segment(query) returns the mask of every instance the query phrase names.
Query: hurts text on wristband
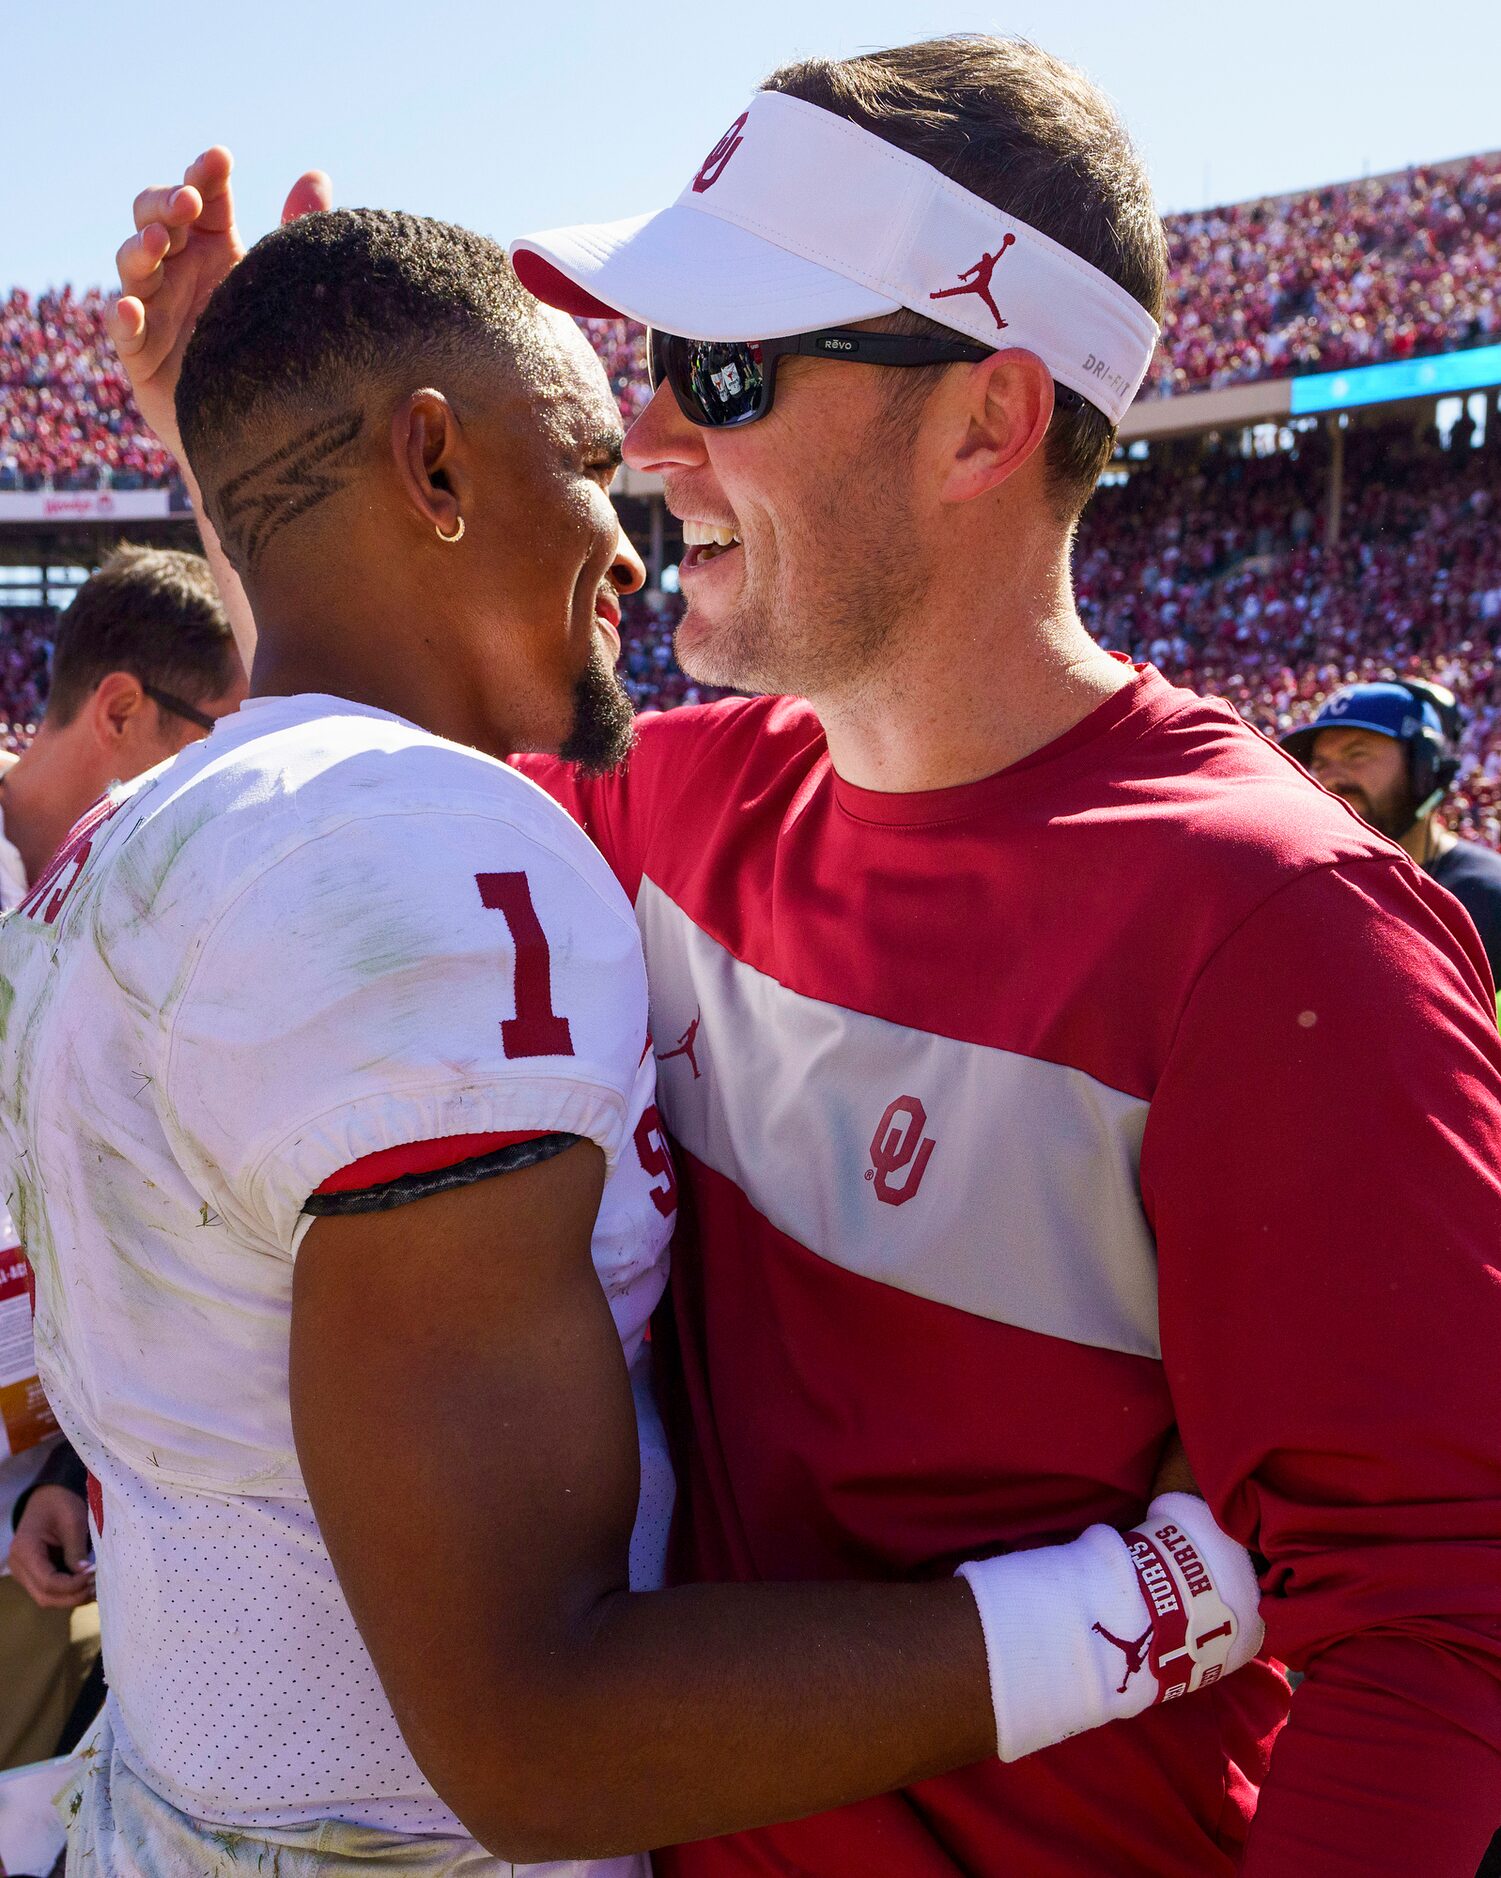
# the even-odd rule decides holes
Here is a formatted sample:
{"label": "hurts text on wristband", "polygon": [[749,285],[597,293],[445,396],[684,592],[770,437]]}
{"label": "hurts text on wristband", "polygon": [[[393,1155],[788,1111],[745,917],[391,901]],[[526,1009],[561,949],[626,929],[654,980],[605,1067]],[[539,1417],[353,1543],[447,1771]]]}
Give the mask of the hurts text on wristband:
{"label": "hurts text on wristband", "polygon": [[1152,1519],[1149,1530],[1135,1530],[1125,1535],[1127,1552],[1135,1569],[1148,1620],[1142,1664],[1156,1683],[1153,1706],[1210,1685],[1225,1674],[1237,1632],[1237,1617],[1221,1596],[1210,1567],[1187,1532],[1174,1519]]}
{"label": "hurts text on wristband", "polygon": [[1073,1542],[968,1563],[959,1569],[975,1597],[984,1636],[1001,1759],[1010,1761],[1113,1720],[1129,1719],[1150,1707],[1211,1685],[1255,1656],[1262,1639],[1258,1586],[1248,1552],[1218,1529],[1205,1503],[1190,1494],[1168,1494],[1154,1500],[1140,1529],[1124,1535],[1107,1526],[1094,1526]]}

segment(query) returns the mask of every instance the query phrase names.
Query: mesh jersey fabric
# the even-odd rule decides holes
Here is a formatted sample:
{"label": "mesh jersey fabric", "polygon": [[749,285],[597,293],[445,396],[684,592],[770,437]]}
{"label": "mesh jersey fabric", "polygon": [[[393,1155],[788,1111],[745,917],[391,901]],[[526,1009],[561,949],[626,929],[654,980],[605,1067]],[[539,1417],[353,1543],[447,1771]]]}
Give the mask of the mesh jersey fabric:
{"label": "mesh jersey fabric", "polygon": [[[598,855],[552,802],[506,767],[379,712],[327,697],[255,700],[176,760],[106,802],[0,932],[0,969],[14,990],[0,1042],[6,1129],[19,1172],[20,1221],[36,1265],[38,1359],[61,1422],[99,1483],[94,1519],[116,1749],[138,1778],[185,1815],[253,1831],[328,1819],[403,1834],[461,1833],[408,1754],[318,1535],[292,1442],[286,1359],[293,1265],[311,1220],[303,1202],[336,1171],[400,1145],[450,1136],[570,1133],[598,1143],[608,1170],[592,1252],[629,1364],[644,1383],[646,1322],[664,1284],[670,1209],[657,1152],[647,1168],[639,1138],[655,1123],[642,965],[632,911]],[[639,1386],[644,1490],[632,1568],[659,1573],[672,1480],[650,1394]]]}

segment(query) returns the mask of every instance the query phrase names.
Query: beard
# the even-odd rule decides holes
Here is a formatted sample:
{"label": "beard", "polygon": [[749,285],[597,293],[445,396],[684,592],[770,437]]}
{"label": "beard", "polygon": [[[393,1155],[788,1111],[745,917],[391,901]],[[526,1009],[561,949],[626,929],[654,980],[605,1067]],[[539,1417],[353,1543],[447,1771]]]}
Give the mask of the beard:
{"label": "beard", "polygon": [[[802,564],[819,564],[819,576],[793,601],[779,582],[754,582],[729,617],[700,642],[678,650],[679,666],[695,682],[752,694],[816,698],[847,689],[877,670],[895,627],[918,608],[926,584],[910,551],[881,536],[862,554],[853,545],[842,564],[810,540]],[[678,629],[696,624],[691,599]]]}
{"label": "beard", "polygon": [[1374,799],[1358,786],[1333,791],[1349,804],[1366,824],[1390,840],[1400,841],[1413,825],[1418,805],[1407,786],[1393,794]]}
{"label": "beard", "polygon": [[[788,695],[811,699],[849,693],[883,669],[892,634],[918,614],[930,579],[912,518],[909,434],[884,414],[873,420],[866,442],[842,474],[825,474],[779,532],[774,571],[753,572],[747,559],[737,606],[697,643],[692,643],[695,620],[691,598],[678,629],[691,643],[679,650],[679,665],[695,681],[751,693]],[[754,538],[737,552],[747,558],[758,552]],[[793,584],[784,571],[790,563],[800,570]]]}
{"label": "beard", "polygon": [[635,708],[599,638],[594,639],[589,662],[575,686],[573,718],[567,738],[559,749],[560,759],[577,765],[588,776],[602,776],[617,767],[629,752],[635,738]]}

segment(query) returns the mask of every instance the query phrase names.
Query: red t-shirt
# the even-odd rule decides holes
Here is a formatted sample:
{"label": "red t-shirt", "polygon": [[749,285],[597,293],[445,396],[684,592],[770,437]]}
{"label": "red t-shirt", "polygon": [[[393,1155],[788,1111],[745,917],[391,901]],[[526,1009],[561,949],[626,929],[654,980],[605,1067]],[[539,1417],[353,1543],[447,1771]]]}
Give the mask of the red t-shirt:
{"label": "red t-shirt", "polygon": [[625,775],[593,783],[541,759],[524,765],[576,812],[634,898],[646,945],[661,1109],[673,1136],[686,1200],[672,1277],[683,1473],[675,1571],[682,1580],[928,1577],[1002,1546],[1034,1546],[1138,1515],[1166,1432],[1177,1422],[1201,1488],[1225,1528],[1266,1557],[1268,1649],[1309,1672],[1266,1775],[1287,1694],[1275,1669],[1257,1664],[1217,1688],[1006,1767],[994,1761],[836,1813],[657,1855],[671,1877],[952,1878],[953,1874],[1199,1878],[1240,1868],[1247,1878],[1383,1873],[1468,1878],[1501,1811],[1501,1213],[1501,1060],[1484,956],[1458,905],[1230,711],[1144,672],[1072,730],[1023,762],[978,783],[929,794],[872,794],[835,777],[816,717],[795,701],[735,700],[647,720]]}

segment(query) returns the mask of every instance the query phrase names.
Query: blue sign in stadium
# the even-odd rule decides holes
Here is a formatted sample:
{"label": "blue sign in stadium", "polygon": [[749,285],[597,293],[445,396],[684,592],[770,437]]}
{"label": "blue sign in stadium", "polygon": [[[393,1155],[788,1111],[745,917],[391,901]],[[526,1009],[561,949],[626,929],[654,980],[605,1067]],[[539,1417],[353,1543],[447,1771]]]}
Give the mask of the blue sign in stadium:
{"label": "blue sign in stadium", "polygon": [[1456,394],[1501,384],[1501,344],[1414,360],[1398,361],[1298,378],[1293,381],[1291,409],[1294,416],[1410,398]]}

